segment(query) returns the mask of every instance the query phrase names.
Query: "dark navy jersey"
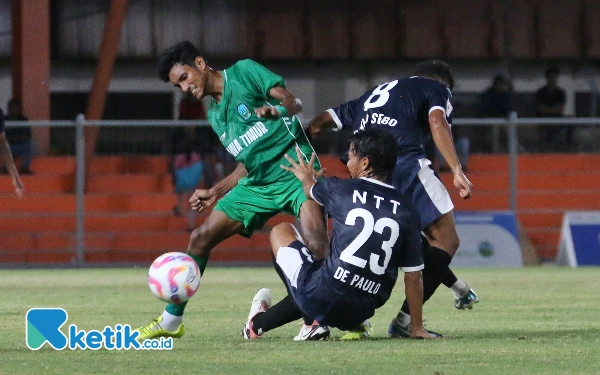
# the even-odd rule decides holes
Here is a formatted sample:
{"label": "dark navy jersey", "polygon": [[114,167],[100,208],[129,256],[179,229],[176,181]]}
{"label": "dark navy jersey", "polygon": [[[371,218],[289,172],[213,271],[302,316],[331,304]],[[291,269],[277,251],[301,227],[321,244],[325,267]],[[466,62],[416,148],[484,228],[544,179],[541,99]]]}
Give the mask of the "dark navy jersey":
{"label": "dark navy jersey", "polygon": [[372,127],[383,127],[393,133],[401,150],[397,163],[412,162],[426,157],[424,145],[430,136],[430,130],[428,116],[434,110],[438,109],[444,112],[447,120],[451,124],[451,117],[452,107],[450,103],[451,95],[449,88],[436,80],[416,76],[408,78],[404,78],[381,84],[367,92],[358,98],[328,110],[337,125],[338,129],[345,128],[352,128],[356,131]]}
{"label": "dark navy jersey", "polygon": [[4,116],[4,115],[1,109],[0,110],[0,133],[4,132],[5,131]]}
{"label": "dark navy jersey", "polygon": [[311,195],[314,200],[325,207],[333,219],[333,233],[330,245],[330,253],[323,263],[325,270],[324,275],[330,275],[322,280],[324,288],[341,299],[370,304],[375,308],[382,306],[388,299],[396,282],[399,268],[406,272],[418,271],[424,268],[421,250],[420,221],[414,209],[402,195],[390,185],[369,178],[351,179],[326,178],[321,180],[312,187]]}

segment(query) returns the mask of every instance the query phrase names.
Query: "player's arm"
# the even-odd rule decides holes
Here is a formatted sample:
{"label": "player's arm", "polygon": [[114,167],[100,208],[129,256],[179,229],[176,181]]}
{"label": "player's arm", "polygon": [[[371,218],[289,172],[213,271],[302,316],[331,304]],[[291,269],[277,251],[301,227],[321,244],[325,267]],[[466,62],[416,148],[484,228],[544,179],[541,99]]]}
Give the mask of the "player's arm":
{"label": "player's arm", "polygon": [[269,90],[269,95],[273,98],[281,102],[281,104],[274,107],[267,105],[254,109],[258,117],[275,118],[292,116],[297,114],[302,111],[302,102],[290,91],[286,88],[281,86],[275,86]]}
{"label": "player's arm", "polygon": [[423,292],[422,273],[419,269],[418,271],[405,272],[404,275],[405,293],[409,308],[411,318],[410,327],[411,337],[416,338],[429,338],[430,335],[424,330],[422,320]]}
{"label": "player's arm", "polygon": [[6,168],[12,179],[13,185],[14,186],[16,195],[20,198],[23,196],[24,191],[24,187],[17,169],[7,141],[5,132],[0,130],[0,159]]}
{"label": "player's arm", "polygon": [[307,129],[308,133],[314,136],[324,130],[332,129],[336,129],[338,126],[334,120],[329,110],[324,112],[323,112],[309,122]]}
{"label": "player's arm", "polygon": [[411,319],[410,326],[411,338],[434,338],[423,327],[422,317],[423,295],[422,269],[424,269],[424,262],[421,247],[421,240],[420,227],[417,214],[413,213],[412,218],[405,224],[410,226],[403,231],[402,249],[400,255],[399,263],[400,269],[404,272],[405,294],[409,307]]}
{"label": "player's arm", "polygon": [[472,185],[465,175],[460,164],[455,148],[452,135],[451,128],[446,118],[445,112],[440,108],[432,108],[429,114],[429,121],[432,137],[436,146],[444,158],[447,164],[451,169],[454,176],[454,185],[459,191],[461,197],[466,199],[470,197],[472,193]]}
{"label": "player's arm", "polygon": [[282,77],[276,74],[260,64],[250,59],[238,61],[237,66],[243,73],[242,80],[255,89],[258,97],[267,99],[269,97],[278,100],[281,104],[273,106],[269,103],[265,103],[265,105],[254,109],[256,115],[260,118],[267,118],[276,119],[280,117],[286,117],[295,115],[302,110],[302,102],[291,92],[285,87],[286,85]]}
{"label": "player's arm", "polygon": [[210,189],[196,189],[189,201],[193,210],[201,211],[205,208],[212,206],[217,200],[229,192],[237,184],[240,179],[247,175],[246,167],[240,162],[234,171]]}
{"label": "player's arm", "polygon": [[311,189],[316,183],[318,178],[323,175],[325,170],[323,169],[318,172],[316,172],[313,166],[316,156],[315,152],[312,154],[309,162],[305,165],[300,149],[296,146],[296,151],[299,161],[295,162],[289,155],[285,155],[286,160],[291,164],[291,167],[280,165],[281,168],[294,174],[302,183],[304,195],[308,198],[312,200]]}
{"label": "player's arm", "polygon": [[333,131],[337,131],[352,125],[355,121],[358,113],[362,112],[364,97],[370,92],[368,92],[360,97],[333,108],[331,108],[321,113],[310,122],[307,128],[310,135],[313,136],[321,132],[321,131],[329,129]]}

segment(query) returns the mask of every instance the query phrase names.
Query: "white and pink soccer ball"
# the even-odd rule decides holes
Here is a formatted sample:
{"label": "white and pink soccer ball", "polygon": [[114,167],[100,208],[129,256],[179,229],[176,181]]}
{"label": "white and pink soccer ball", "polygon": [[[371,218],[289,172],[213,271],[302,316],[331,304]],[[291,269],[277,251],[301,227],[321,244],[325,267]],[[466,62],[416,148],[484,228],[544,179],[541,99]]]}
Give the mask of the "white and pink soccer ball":
{"label": "white and pink soccer ball", "polygon": [[158,257],[152,264],[149,270],[148,279],[149,286],[153,294],[163,301],[178,304],[187,301],[195,294],[198,289],[200,284],[201,274],[198,266],[194,260],[187,254],[178,252],[169,252]]}

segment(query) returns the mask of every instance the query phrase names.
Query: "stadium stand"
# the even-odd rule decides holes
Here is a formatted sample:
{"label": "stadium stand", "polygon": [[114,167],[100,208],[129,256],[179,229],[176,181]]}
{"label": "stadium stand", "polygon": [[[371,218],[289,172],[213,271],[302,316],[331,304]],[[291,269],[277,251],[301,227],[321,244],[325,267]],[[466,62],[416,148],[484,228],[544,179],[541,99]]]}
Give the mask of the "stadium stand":
{"label": "stadium stand", "polygon": [[[171,210],[175,201],[167,169],[168,161],[166,157],[145,156],[129,157],[96,157],[92,163],[85,203],[86,262],[147,262],[166,251],[180,251],[186,247],[189,239],[184,218],[172,216]],[[76,200],[74,192],[75,159],[71,157],[38,157],[32,164],[34,175],[22,177],[30,190],[22,200],[13,199],[9,177],[0,176],[0,204],[2,211],[0,218],[0,263],[71,263],[75,256]],[[553,154],[549,155],[519,155],[517,216],[541,259],[555,258],[563,211],[568,210],[600,210],[600,202],[596,194],[600,189],[600,155],[576,155]],[[458,211],[479,210],[509,210],[508,155],[471,155],[469,175],[476,189],[473,199],[463,201],[449,188]],[[288,215],[278,215],[269,221],[266,228],[248,239],[236,235],[216,248],[211,259],[215,261],[269,261],[268,242],[268,229],[283,221],[293,222],[294,218]],[[348,177],[347,170],[337,157],[325,155],[320,157],[328,176]],[[442,172],[442,178],[447,187],[452,186],[452,175]],[[195,221],[198,226],[207,215],[201,213]]]}

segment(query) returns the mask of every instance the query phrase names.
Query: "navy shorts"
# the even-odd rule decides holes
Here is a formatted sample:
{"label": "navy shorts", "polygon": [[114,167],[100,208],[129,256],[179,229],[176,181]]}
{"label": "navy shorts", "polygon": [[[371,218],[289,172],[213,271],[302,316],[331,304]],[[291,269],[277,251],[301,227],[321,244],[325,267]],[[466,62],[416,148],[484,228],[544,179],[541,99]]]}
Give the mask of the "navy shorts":
{"label": "navy shorts", "polygon": [[316,260],[308,248],[300,241],[295,241],[288,246],[279,248],[276,260],[277,265],[281,268],[286,277],[288,288],[297,305],[302,311],[322,324],[338,328],[342,330],[352,330],[367,319],[374,315],[375,309],[370,303],[359,304],[345,297],[338,289],[333,287],[333,273],[326,269],[325,260]]}
{"label": "navy shorts", "polygon": [[437,173],[430,167],[431,163],[428,159],[421,159],[416,162],[397,164],[394,170],[392,184],[399,191],[411,202],[420,216],[421,222],[421,229],[425,229],[441,216],[446,213],[451,212],[454,208],[452,201],[448,192]]}

